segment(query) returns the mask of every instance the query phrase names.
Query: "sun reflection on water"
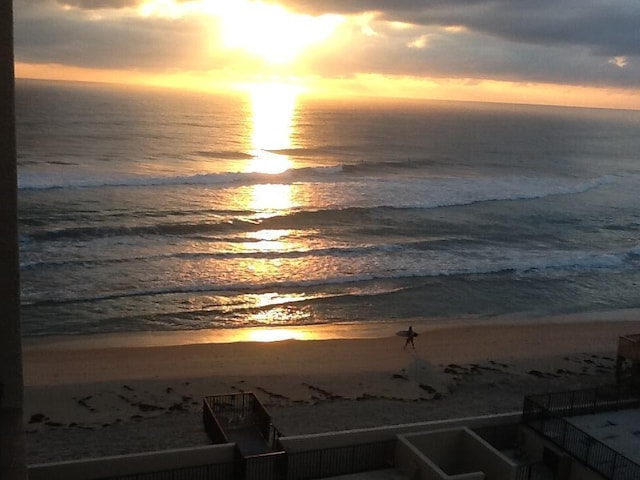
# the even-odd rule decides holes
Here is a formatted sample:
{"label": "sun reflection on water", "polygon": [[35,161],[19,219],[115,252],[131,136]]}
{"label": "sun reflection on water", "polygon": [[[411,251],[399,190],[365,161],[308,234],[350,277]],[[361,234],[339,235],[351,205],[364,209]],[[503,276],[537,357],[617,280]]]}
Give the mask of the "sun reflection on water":
{"label": "sun reflection on water", "polygon": [[296,209],[297,203],[294,197],[299,194],[299,186],[288,184],[282,174],[294,166],[289,156],[292,134],[294,130],[294,115],[298,90],[294,87],[278,84],[247,86],[251,105],[249,121],[251,129],[249,152],[251,157],[242,169],[245,173],[263,174],[262,182],[237,189],[233,198],[234,208],[251,211],[249,221],[258,227],[242,233],[243,241],[235,243],[236,253],[241,254],[235,268],[247,283],[256,286],[264,286],[264,293],[254,293],[242,296],[245,302],[241,316],[241,323],[264,327],[250,332],[249,341],[275,341],[294,338],[301,339],[309,335],[288,327],[309,323],[309,311],[300,304],[309,298],[306,292],[292,293],[279,292],[278,285],[299,277],[304,270],[304,259],[282,254],[294,251],[307,251],[307,247],[297,231],[284,228],[267,228],[269,218],[274,224],[287,222],[286,217]]}
{"label": "sun reflection on water", "polygon": [[[271,213],[275,211],[288,210],[294,206],[292,198],[292,186],[284,184],[260,184],[252,186],[251,195],[248,207],[255,211],[265,213]],[[269,215],[259,215],[262,216],[271,216]]]}
{"label": "sun reflection on water", "polygon": [[257,250],[264,251],[284,251],[290,248],[286,237],[292,232],[289,230],[272,230],[266,229],[256,232],[248,233],[247,237],[253,240],[252,247]]}
{"label": "sun reflection on water", "polygon": [[291,136],[293,129],[293,118],[299,91],[296,87],[284,84],[262,84],[250,86],[249,93],[251,109],[251,153],[253,157],[247,166],[247,172],[274,174],[282,173],[292,167],[292,162],[286,151],[291,148]]}

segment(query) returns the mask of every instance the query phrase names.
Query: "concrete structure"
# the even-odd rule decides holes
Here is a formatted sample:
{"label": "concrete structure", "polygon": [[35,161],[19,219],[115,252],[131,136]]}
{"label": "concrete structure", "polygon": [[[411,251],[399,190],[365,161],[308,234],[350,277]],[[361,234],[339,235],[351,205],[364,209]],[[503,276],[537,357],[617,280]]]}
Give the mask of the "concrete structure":
{"label": "concrete structure", "polygon": [[162,477],[162,472],[177,472],[175,478],[234,478],[234,472],[236,456],[235,446],[231,444],[225,444],[186,449],[179,449],[141,454],[108,457],[78,461],[72,461],[38,465],[29,467],[29,480],[76,480],[114,478],[122,478],[130,475],[139,474],[141,479],[144,473],[144,478],[154,478],[154,472],[158,472],[156,478],[172,478],[167,476]]}
{"label": "concrete structure", "polygon": [[515,476],[518,464],[507,456],[496,449],[467,427],[403,435],[399,436],[396,451],[396,464],[399,470],[405,474],[407,478],[425,480],[444,480],[448,479],[467,480],[481,480],[487,478],[498,480],[512,480]]}
{"label": "concrete structure", "polygon": [[[523,411],[523,420],[522,437],[519,443],[524,451],[540,458],[554,471],[556,480],[605,479],[628,480],[640,479],[640,466],[637,462],[638,455],[631,459],[627,452],[639,449],[638,440],[635,435],[623,435],[622,439],[625,449],[615,449],[610,441],[608,445],[605,438],[598,438],[595,430],[613,426],[608,424],[624,423],[630,419],[637,416],[640,408],[640,388],[635,384],[605,386],[594,389],[549,394],[526,397]],[[633,434],[636,429],[628,425],[618,425],[617,437],[625,429],[631,429]],[[626,412],[616,421],[611,420],[613,412]],[[587,424],[598,425],[598,429],[588,429]],[[603,437],[611,436],[611,432],[607,432]]]}
{"label": "concrete structure", "polygon": [[[462,431],[471,436],[470,443],[459,446],[471,457],[479,450],[488,451],[490,459],[502,458],[501,454],[464,425],[480,430],[494,429],[498,432],[516,432],[511,427],[518,424],[522,416],[519,412],[507,414],[428,422],[308,435],[281,437],[282,451],[253,456],[241,457],[235,442],[196,448],[36,465],[29,466],[29,480],[70,480],[123,479],[135,475],[146,480],[173,478],[171,472],[176,472],[175,478],[183,479],[195,478],[223,480],[246,479],[264,480],[329,478],[357,472],[392,470],[395,477],[409,478],[406,473],[412,467],[404,465],[404,446],[416,442],[421,445],[420,436],[433,431],[436,439],[441,432]],[[514,466],[514,462],[507,460],[510,469]],[[399,438],[409,438],[401,442]]]}
{"label": "concrete structure", "polygon": [[616,379],[617,383],[634,382],[640,381],[640,334],[630,335],[619,337],[616,367]]}
{"label": "concrete structure", "polygon": [[[518,413],[504,414],[380,427],[310,435],[283,437],[280,442],[284,450],[290,458],[286,479],[321,478],[330,478],[352,472],[394,469],[386,475],[393,478],[399,477],[415,479],[441,477],[417,476],[421,472],[429,470],[433,464],[438,465],[438,460],[429,458],[429,453],[421,451],[422,442],[417,446],[412,442],[424,434],[436,442],[440,441],[444,432],[453,432],[462,430],[484,432],[488,436],[506,439],[506,443],[513,445],[517,440],[517,429],[522,416]],[[473,432],[471,436],[488,449],[490,458],[501,458],[501,453]],[[451,450],[454,456],[466,451],[471,456],[475,454],[470,442],[457,444],[458,450]],[[509,468],[515,468],[514,462],[508,460]],[[362,474],[362,478],[366,478],[366,474]]]}
{"label": "concrete structure", "polygon": [[[301,480],[328,478],[347,480],[481,480],[640,480],[640,466],[629,452],[639,448],[633,429],[627,432],[624,442],[631,450],[617,451],[602,441],[611,436],[611,430],[596,433],[591,425],[609,428],[615,425],[629,429],[628,418],[640,418],[640,391],[634,386],[613,385],[596,389],[531,396],[525,399],[523,412],[307,435],[281,437],[269,422],[264,406],[250,393],[219,396],[219,401],[204,404],[205,424],[208,417],[207,408],[220,414],[211,425],[216,445],[199,448],[33,466],[29,470],[31,480],[58,479],[73,480],[142,478],[149,480],[170,478],[232,480]],[[254,417],[257,426],[250,435],[260,435],[265,448],[257,450],[243,448],[242,432],[247,431],[246,424],[235,420],[234,408],[244,419]]]}

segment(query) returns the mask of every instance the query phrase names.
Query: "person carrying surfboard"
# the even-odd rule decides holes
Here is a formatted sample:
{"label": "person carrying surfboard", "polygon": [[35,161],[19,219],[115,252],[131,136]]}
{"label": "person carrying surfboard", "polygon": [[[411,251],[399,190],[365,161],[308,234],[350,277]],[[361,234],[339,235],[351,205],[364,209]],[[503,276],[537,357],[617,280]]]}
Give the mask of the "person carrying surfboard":
{"label": "person carrying surfboard", "polygon": [[412,347],[414,349],[415,349],[414,338],[418,335],[413,330],[411,325],[407,331],[407,338],[405,344],[403,348],[406,348],[410,343]]}

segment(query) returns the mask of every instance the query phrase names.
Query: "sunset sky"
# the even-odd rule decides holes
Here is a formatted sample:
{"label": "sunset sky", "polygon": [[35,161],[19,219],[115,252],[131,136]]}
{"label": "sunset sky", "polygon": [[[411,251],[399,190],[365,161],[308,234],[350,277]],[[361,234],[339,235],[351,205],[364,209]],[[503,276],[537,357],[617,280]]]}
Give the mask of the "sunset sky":
{"label": "sunset sky", "polygon": [[578,105],[640,109],[640,2],[636,0],[371,0],[291,0],[276,2],[252,2],[244,0],[14,0],[16,73],[17,77],[150,84],[212,91],[240,89],[266,82],[289,84],[307,93],[328,96],[367,96],[448,99]]}

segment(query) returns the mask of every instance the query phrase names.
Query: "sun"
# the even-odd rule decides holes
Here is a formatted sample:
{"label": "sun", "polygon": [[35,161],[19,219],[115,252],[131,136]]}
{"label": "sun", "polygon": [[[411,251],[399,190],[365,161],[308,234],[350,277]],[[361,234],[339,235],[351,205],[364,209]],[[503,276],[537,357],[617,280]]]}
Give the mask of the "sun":
{"label": "sun", "polygon": [[323,15],[318,17],[291,13],[279,5],[262,3],[256,1],[236,0],[231,2],[225,2],[219,13],[221,20],[221,39],[222,47],[229,49],[238,49],[261,58],[269,63],[278,64],[284,64],[292,62],[304,50],[311,45],[321,43],[330,37],[337,26],[342,22],[342,17],[335,15]]}
{"label": "sun", "polygon": [[345,20],[342,15],[326,14],[315,16],[290,12],[280,5],[253,0],[142,0],[138,8],[139,14],[144,17],[157,17],[174,19],[191,15],[210,17],[218,30],[214,40],[214,49],[238,50],[258,57],[269,63],[280,64],[290,63],[304,50],[310,46],[326,41]]}

